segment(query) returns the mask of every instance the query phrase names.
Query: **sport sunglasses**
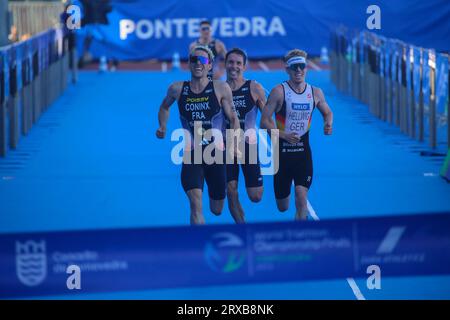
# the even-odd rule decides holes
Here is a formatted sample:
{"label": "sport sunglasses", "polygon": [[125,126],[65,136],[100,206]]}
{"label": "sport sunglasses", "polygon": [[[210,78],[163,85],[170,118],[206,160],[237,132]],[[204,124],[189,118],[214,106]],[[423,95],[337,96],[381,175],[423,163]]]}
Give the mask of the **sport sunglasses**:
{"label": "sport sunglasses", "polygon": [[293,71],[297,71],[299,67],[302,72],[306,67],[306,63],[294,63],[296,64],[292,64],[288,66],[289,69]]}
{"label": "sport sunglasses", "polygon": [[199,62],[204,65],[207,64],[211,63],[210,62],[209,58],[202,56],[190,56],[189,58],[189,62],[193,64],[197,64],[195,63]]}

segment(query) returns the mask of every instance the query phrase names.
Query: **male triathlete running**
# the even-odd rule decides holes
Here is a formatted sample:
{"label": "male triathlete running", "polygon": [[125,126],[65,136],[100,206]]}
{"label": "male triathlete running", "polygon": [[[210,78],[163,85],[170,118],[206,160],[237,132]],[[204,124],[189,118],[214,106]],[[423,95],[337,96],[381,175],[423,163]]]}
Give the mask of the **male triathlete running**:
{"label": "male triathlete running", "polygon": [[[313,110],[317,107],[323,116],[324,124],[324,135],[332,135],[333,114],[325,99],[322,90],[305,82],[307,70],[307,52],[295,49],[287,53],[284,59],[289,80],[278,85],[271,91],[266,105],[263,110],[261,121],[261,128],[276,129],[271,116],[275,113],[276,117],[276,127],[279,131],[279,169],[274,178],[274,188],[278,210],[287,211],[289,207],[292,180],[295,186],[296,220],[306,220],[308,215],[307,202],[307,193],[311,185],[313,177],[313,167],[312,156],[309,141],[309,132]],[[273,132],[271,138],[275,138]]]}
{"label": "male triathlete running", "polygon": [[[240,122],[240,126],[245,134],[244,144],[245,148],[244,153],[245,157],[239,162],[244,176],[247,193],[252,202],[260,202],[263,192],[263,182],[258,155],[256,124],[258,109],[262,110],[266,102],[265,91],[261,85],[253,80],[244,79],[244,73],[248,59],[246,54],[242,49],[234,48],[227,52],[225,59],[225,66],[227,77],[227,82],[232,90],[234,106]],[[239,166],[238,159],[235,158],[234,163],[227,163],[227,193],[229,209],[236,223],[245,223],[244,212],[238,197],[238,188]]]}
{"label": "male triathlete running", "polygon": [[[158,115],[159,127],[156,132],[157,137],[163,139],[166,134],[166,127],[169,115],[169,107],[177,100],[182,125],[188,142],[183,153],[183,162],[181,174],[181,180],[183,188],[189,198],[190,208],[190,224],[204,224],[204,217],[202,211],[202,197],[204,181],[206,180],[210,201],[210,210],[218,216],[222,211],[226,194],[226,169],[223,136],[212,135],[208,137],[204,132],[222,133],[225,127],[225,116],[230,121],[232,129],[239,129],[239,121],[233,109],[231,89],[225,81],[212,81],[208,79],[207,75],[212,66],[213,54],[209,48],[202,46],[195,46],[190,54],[189,63],[191,74],[191,81],[175,82],[169,86],[167,94],[161,104]],[[205,154],[210,150],[215,162],[205,159]],[[200,151],[201,157],[199,161],[196,155]],[[202,139],[195,139],[200,135]]]}

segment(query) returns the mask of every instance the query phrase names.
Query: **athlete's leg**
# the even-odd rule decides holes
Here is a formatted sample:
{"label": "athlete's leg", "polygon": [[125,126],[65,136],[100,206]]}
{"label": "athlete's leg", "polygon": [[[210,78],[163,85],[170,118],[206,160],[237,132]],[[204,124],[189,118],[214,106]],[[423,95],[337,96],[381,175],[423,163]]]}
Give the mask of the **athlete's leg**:
{"label": "athlete's leg", "polygon": [[245,183],[248,196],[251,201],[256,203],[261,201],[263,192],[263,180],[259,163],[257,164],[245,164],[241,165],[241,166],[245,180]]}
{"label": "athlete's leg", "polygon": [[200,189],[191,189],[186,192],[187,195],[189,199],[190,207],[190,221],[191,225],[198,225],[205,224],[204,215],[203,217],[202,208],[202,190]]}
{"label": "athlete's leg", "polygon": [[296,211],[295,220],[306,220],[308,215],[307,202],[307,194],[310,187],[312,183],[313,177],[313,166],[311,153],[310,148],[306,148],[305,153],[300,156],[297,161],[298,167],[295,171],[294,176],[295,191],[295,195]]}
{"label": "athlete's leg", "polygon": [[210,209],[212,213],[218,216],[222,213],[224,205],[224,199],[218,200],[212,199],[210,196]]}
{"label": "athlete's leg", "polygon": [[190,221],[191,225],[196,224],[203,224],[205,223],[202,211],[202,198],[204,179],[204,172],[202,166],[198,164],[187,164],[183,163],[181,173],[181,180],[183,188],[187,195],[189,200],[190,210]]}
{"label": "athlete's leg", "polygon": [[288,210],[289,208],[290,196],[287,197],[282,199],[276,199],[276,201],[277,207],[280,212],[284,212]]}
{"label": "athlete's leg", "polygon": [[231,215],[236,223],[244,223],[244,212],[240,203],[238,196],[238,187],[239,169],[239,165],[236,158],[235,158],[233,163],[226,164],[227,186],[227,193],[228,205]]}
{"label": "athlete's leg", "polygon": [[228,182],[227,187],[227,193],[228,203],[229,209],[233,218],[236,223],[244,223],[245,221],[244,212],[238,197],[238,182],[237,180],[233,180]]}
{"label": "athlete's leg", "polygon": [[279,168],[278,172],[274,176],[274,190],[276,199],[276,203],[279,211],[284,212],[288,210],[290,201],[290,195],[292,183],[293,178],[292,171],[289,166],[289,157],[280,157],[279,164]]}
{"label": "athlete's leg", "polygon": [[262,186],[260,187],[251,187],[247,188],[247,193],[249,198],[252,202],[257,203],[261,201],[263,193],[263,188]]}
{"label": "athlete's leg", "polygon": [[261,169],[259,160],[257,144],[253,144],[245,143],[245,163],[241,165],[242,171],[245,179],[245,183],[248,196],[251,201],[256,203],[261,201],[263,192],[263,178],[261,174]]}
{"label": "athlete's leg", "polygon": [[295,220],[306,220],[308,215],[307,201],[307,197],[308,189],[305,187],[300,185],[296,185],[298,186],[295,186],[295,199],[296,211]]}
{"label": "athlete's leg", "polygon": [[[210,209],[212,213],[216,215],[220,215],[222,211],[224,206],[224,202],[226,194],[226,164],[216,164],[204,165],[205,179],[208,186],[208,190],[210,201]],[[223,159],[226,157],[224,155]]]}

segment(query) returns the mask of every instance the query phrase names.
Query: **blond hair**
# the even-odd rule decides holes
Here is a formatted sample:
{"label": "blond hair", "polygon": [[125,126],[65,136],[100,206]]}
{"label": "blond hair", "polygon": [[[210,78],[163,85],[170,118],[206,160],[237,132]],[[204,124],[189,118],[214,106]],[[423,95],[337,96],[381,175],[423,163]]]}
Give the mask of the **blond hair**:
{"label": "blond hair", "polygon": [[201,45],[197,45],[191,50],[190,55],[192,56],[195,51],[199,50],[203,51],[207,53],[210,60],[213,61],[214,59],[215,58],[213,53],[209,47]]}
{"label": "blond hair", "polygon": [[293,57],[304,57],[306,60],[307,56],[307,52],[299,49],[294,49],[289,51],[288,51],[286,55],[284,57],[284,62],[286,62]]}

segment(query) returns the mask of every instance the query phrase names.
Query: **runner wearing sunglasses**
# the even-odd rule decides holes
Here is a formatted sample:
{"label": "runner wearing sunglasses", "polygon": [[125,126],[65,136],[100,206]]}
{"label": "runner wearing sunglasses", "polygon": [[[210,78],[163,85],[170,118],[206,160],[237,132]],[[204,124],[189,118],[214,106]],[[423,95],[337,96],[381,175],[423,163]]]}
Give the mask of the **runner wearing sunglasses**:
{"label": "runner wearing sunglasses", "polygon": [[[183,152],[183,161],[181,173],[182,186],[188,197],[190,206],[190,224],[205,224],[204,217],[202,211],[202,199],[204,180],[207,184],[210,201],[210,210],[216,215],[220,215],[222,211],[226,194],[226,157],[223,136],[212,136],[202,135],[210,129],[216,129],[216,132],[223,132],[225,125],[225,117],[229,120],[233,129],[239,129],[239,121],[233,109],[232,91],[226,82],[217,80],[212,81],[207,78],[208,71],[212,68],[213,54],[207,47],[197,46],[191,51],[189,59],[189,66],[191,73],[191,81],[175,82],[169,86],[167,94],[161,104],[158,115],[159,125],[155,135],[160,139],[165,138],[170,106],[177,100],[181,123],[185,131],[185,140],[187,144]],[[213,161],[206,160],[204,157],[208,150],[212,150]],[[196,155],[200,154],[200,158]]]}
{"label": "runner wearing sunglasses", "polygon": [[[295,187],[296,220],[307,220],[307,193],[311,185],[313,176],[313,169],[312,156],[309,141],[309,132],[313,110],[317,107],[322,115],[324,122],[324,135],[332,135],[333,114],[325,99],[323,92],[320,88],[312,86],[305,81],[307,70],[306,51],[295,49],[287,53],[284,59],[289,80],[273,88],[263,111],[261,121],[261,128],[272,129],[279,128],[279,169],[274,178],[274,189],[278,209],[282,212],[288,210],[289,206],[292,181]],[[271,118],[274,112],[276,116],[276,128]],[[272,139],[276,137],[272,133]]]}
{"label": "runner wearing sunglasses", "polygon": [[219,60],[224,59],[226,54],[226,50],[225,46],[223,42],[217,39],[213,39],[211,33],[211,25],[208,20],[200,21],[200,38],[190,44],[189,51],[191,51],[196,46],[206,46],[212,51],[215,63],[214,62],[213,67],[208,74],[209,79],[220,79],[219,64]]}

